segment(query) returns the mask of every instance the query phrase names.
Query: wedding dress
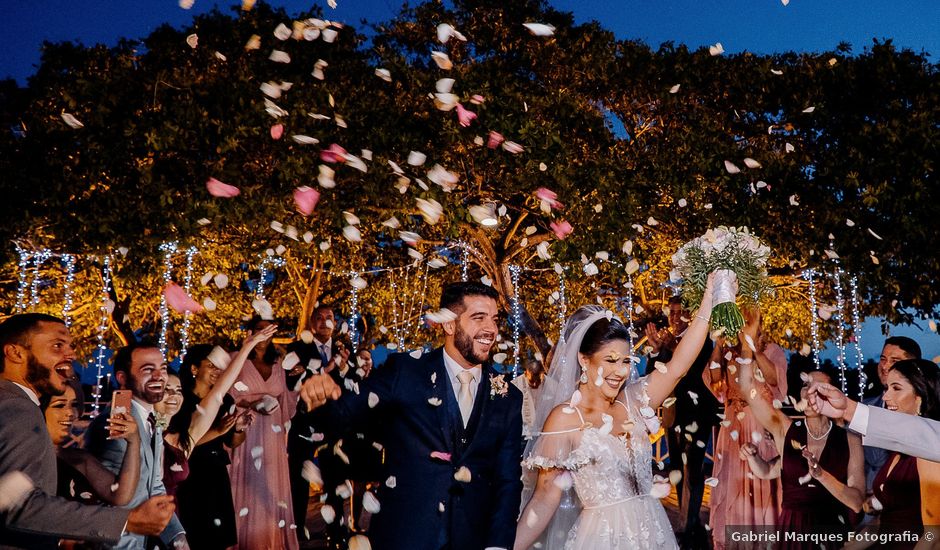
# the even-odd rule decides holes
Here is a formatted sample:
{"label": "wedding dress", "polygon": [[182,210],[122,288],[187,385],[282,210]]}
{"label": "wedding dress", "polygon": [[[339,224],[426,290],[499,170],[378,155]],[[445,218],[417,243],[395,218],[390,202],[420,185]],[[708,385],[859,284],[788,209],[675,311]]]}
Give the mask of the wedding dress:
{"label": "wedding dress", "polygon": [[[649,438],[649,425],[656,421],[655,413],[648,406],[649,399],[645,392],[646,379],[642,378],[627,384],[617,403],[627,411],[626,422],[614,429],[611,416],[605,414],[603,426],[594,426],[585,422],[580,409],[569,406],[563,409],[570,414],[577,414],[582,422],[580,428],[556,432],[541,432],[522,465],[533,471],[540,469],[558,469],[564,472],[555,482],[564,489],[572,485],[577,501],[564,497],[555,518],[543,534],[541,548],[552,550],[562,548],[566,550],[665,549],[678,548],[669,520],[660,501],[651,494],[653,487],[651,446]],[[569,531],[568,524],[574,512],[577,516]],[[521,517],[521,523],[535,519]]]}

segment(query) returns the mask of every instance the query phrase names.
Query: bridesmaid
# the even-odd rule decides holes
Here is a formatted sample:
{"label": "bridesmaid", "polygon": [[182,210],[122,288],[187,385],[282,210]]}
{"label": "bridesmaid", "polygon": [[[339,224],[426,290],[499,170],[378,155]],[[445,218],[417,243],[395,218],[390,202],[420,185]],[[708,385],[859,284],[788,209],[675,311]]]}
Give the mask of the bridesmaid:
{"label": "bridesmaid", "polygon": [[[770,460],[778,454],[772,440],[763,437],[764,429],[757,421],[738,383],[738,369],[743,343],[733,348],[724,346],[720,337],[715,345],[709,368],[703,372],[703,379],[725,408],[722,422],[715,445],[713,476],[719,482],[711,491],[709,524],[715,549],[722,550],[726,548],[725,527],[731,525],[774,526],[780,512],[781,493],[779,480],[759,479],[750,474],[747,462],[740,458],[741,448],[748,444],[756,445],[763,459]],[[772,343],[764,343],[759,336],[754,342],[757,352],[754,360],[765,382],[758,391],[759,398],[769,405],[775,400],[782,400],[786,394],[786,355],[780,347]]]}
{"label": "bridesmaid", "polygon": [[[874,479],[873,488],[874,494],[865,504],[865,511],[878,515],[877,525],[872,525],[867,529],[881,533],[914,533],[920,535],[930,530],[932,543],[925,537],[918,543],[911,541],[890,541],[878,547],[893,550],[903,550],[940,547],[937,526],[940,522],[940,464],[898,453],[893,451]],[[932,361],[917,359],[897,361],[887,373],[884,400],[885,408],[908,414],[923,416],[935,420],[940,420],[940,368]],[[855,544],[844,547],[853,550],[871,547],[867,544]]]}
{"label": "bridesmaid", "polygon": [[[238,380],[230,392],[240,410],[252,410],[256,415],[251,428],[247,431],[245,444],[232,451],[232,463],[230,471],[238,537],[238,548],[248,550],[297,550],[299,546],[294,523],[286,447],[289,423],[296,410],[297,393],[287,389],[285,372],[281,365],[281,357],[270,339],[258,343],[245,362]],[[253,333],[273,326],[273,322],[255,317],[249,321],[247,329]]]}
{"label": "bridesmaid", "polygon": [[[747,460],[754,475],[762,479],[780,478],[782,483],[782,507],[777,522],[778,532],[840,534],[842,542],[855,522],[856,514],[861,511],[865,488],[864,455],[860,438],[807,407],[804,419],[794,421],[760,397],[753,364],[753,352],[746,343],[742,347],[742,362],[739,366],[739,384],[755,418],[772,437],[779,456],[769,462],[762,459],[755,444],[745,444],[741,450],[741,458]],[[843,542],[826,544],[784,540],[774,547],[786,550],[813,550],[842,547]],[[832,383],[832,378],[821,370],[805,374],[800,396],[805,404],[807,387],[814,381]],[[742,340],[756,342],[759,319],[758,312],[750,320],[741,335]]]}

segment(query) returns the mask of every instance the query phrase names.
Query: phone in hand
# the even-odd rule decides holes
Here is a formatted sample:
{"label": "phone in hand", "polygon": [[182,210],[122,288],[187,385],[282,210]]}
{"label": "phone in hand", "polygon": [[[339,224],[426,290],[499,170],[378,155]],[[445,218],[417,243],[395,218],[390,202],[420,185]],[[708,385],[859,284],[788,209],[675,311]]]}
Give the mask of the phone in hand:
{"label": "phone in hand", "polygon": [[110,414],[112,416],[123,413],[128,415],[131,414],[131,404],[132,394],[131,390],[114,390],[112,396],[112,402]]}

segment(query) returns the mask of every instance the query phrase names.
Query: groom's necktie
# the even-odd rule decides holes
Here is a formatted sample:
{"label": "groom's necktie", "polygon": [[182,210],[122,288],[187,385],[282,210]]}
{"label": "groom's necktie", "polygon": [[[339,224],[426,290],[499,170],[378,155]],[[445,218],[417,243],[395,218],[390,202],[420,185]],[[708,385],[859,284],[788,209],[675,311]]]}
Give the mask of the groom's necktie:
{"label": "groom's necktie", "polygon": [[473,407],[473,398],[471,392],[471,385],[473,381],[473,373],[469,371],[465,370],[457,374],[457,376],[460,386],[457,398],[463,422],[464,427],[467,426]]}

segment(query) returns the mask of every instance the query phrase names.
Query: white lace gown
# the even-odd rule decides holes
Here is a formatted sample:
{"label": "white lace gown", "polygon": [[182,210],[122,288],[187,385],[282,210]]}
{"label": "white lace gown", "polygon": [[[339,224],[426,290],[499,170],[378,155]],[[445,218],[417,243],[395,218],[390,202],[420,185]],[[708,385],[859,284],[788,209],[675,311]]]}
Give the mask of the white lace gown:
{"label": "white lace gown", "polygon": [[[653,487],[651,447],[648,424],[655,422],[655,413],[648,406],[649,399],[645,392],[645,379],[640,379],[626,388],[623,394],[626,402],[617,400],[626,409],[628,420],[624,423],[625,433],[615,436],[610,422],[598,428],[582,422],[582,428],[560,432],[543,433],[537,445],[523,463],[525,467],[536,469],[561,469],[571,476],[573,486],[582,508],[564,543],[565,550],[644,549],[678,549],[672,528],[661,502],[650,493]],[[549,540],[557,540],[560,533],[549,533]],[[582,414],[575,407],[570,414]]]}

